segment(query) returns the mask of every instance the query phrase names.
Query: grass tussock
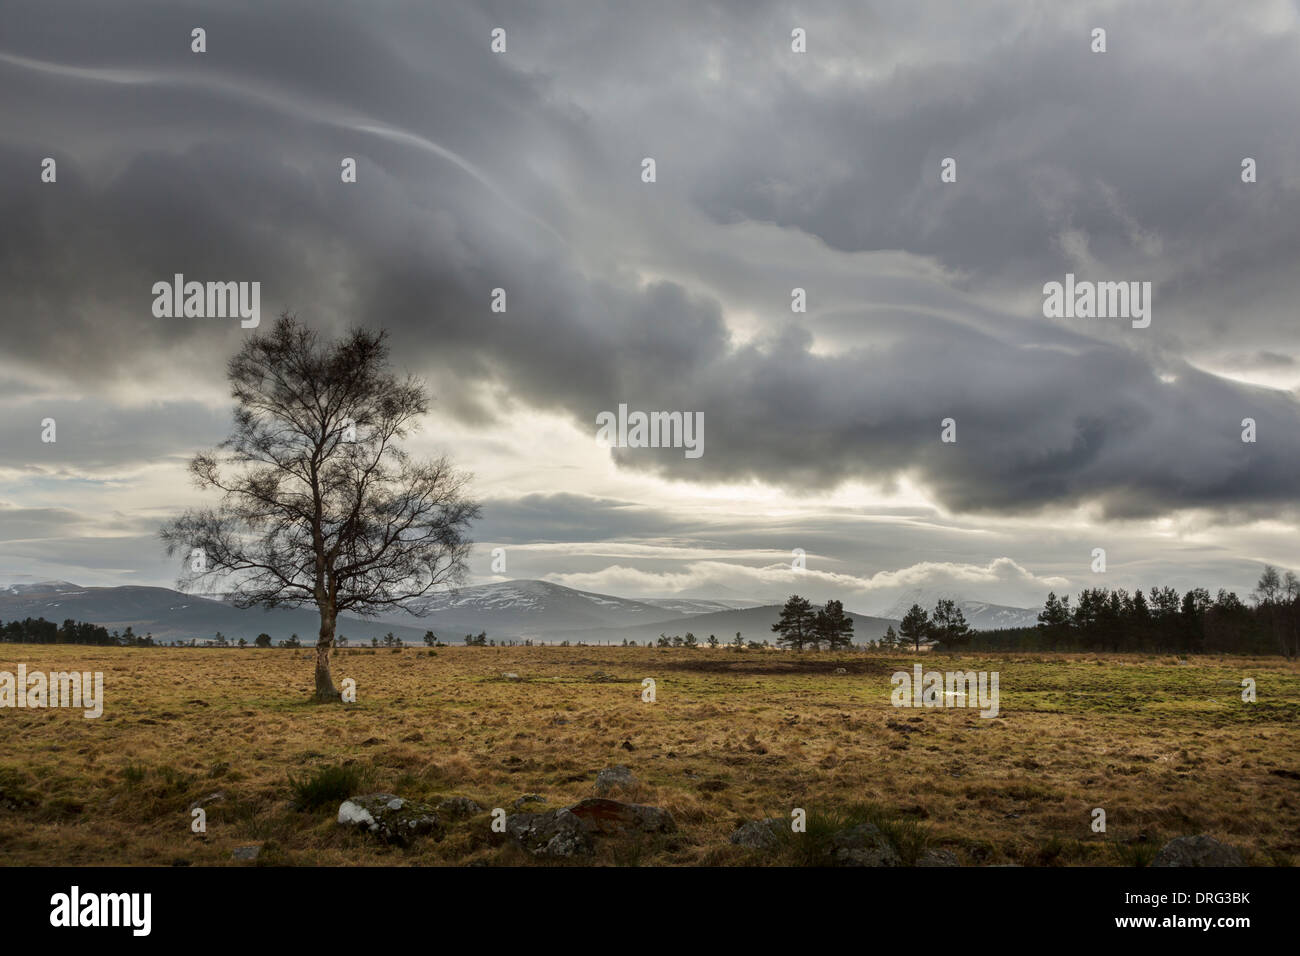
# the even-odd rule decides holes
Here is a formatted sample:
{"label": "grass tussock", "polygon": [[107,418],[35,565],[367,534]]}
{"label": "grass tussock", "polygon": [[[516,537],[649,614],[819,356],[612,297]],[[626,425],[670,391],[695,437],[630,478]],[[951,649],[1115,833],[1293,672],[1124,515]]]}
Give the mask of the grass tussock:
{"label": "grass tussock", "polygon": [[314,811],[324,807],[337,808],[338,804],[361,791],[366,777],[365,769],[360,764],[338,764],[318,768],[311,772],[299,775],[290,774],[288,782],[293,804],[299,810]]}

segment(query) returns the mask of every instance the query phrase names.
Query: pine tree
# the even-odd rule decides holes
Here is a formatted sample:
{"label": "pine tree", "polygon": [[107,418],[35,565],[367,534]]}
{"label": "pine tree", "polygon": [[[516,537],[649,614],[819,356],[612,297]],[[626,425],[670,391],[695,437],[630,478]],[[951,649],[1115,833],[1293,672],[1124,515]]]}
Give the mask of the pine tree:
{"label": "pine tree", "polygon": [[892,650],[896,648],[899,644],[899,638],[891,623],[887,628],[886,632],[880,640],[880,646],[885,649]]}
{"label": "pine tree", "polygon": [[778,644],[802,650],[805,645],[814,639],[815,616],[810,601],[797,595],[792,595],[783,607],[779,621],[771,626],[772,631],[781,633]]}
{"label": "pine tree", "polygon": [[960,646],[969,642],[973,634],[964,617],[963,613],[952,599],[941,599],[937,604],[932,616],[930,629],[934,637],[946,647]]}
{"label": "pine tree", "polygon": [[817,612],[815,623],[815,639],[818,644],[823,643],[832,651],[851,647],[853,638],[853,619],[844,612],[841,601],[830,599],[822,609]]}
{"label": "pine tree", "polygon": [[930,628],[928,613],[918,604],[914,603],[903,619],[900,625],[900,633],[903,645],[911,641],[915,650],[919,651],[920,643],[928,637]]}

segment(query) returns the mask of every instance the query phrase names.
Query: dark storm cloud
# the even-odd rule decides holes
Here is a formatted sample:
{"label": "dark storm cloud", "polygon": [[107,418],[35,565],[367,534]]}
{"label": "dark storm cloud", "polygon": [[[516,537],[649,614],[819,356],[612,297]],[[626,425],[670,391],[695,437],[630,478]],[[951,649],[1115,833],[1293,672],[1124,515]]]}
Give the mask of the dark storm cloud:
{"label": "dark storm cloud", "polygon": [[79,516],[69,509],[55,508],[23,508],[0,503],[0,542],[9,543],[16,540],[46,535],[57,529],[73,527],[78,523]]}
{"label": "dark storm cloud", "polygon": [[[113,473],[157,464],[171,456],[180,464],[197,450],[196,441],[214,445],[228,433],[232,423],[228,413],[190,401],[158,402],[147,406],[122,408],[96,399],[73,401],[54,398],[9,403],[5,417],[0,420],[0,447],[6,452],[0,467],[13,469],[31,476],[69,474],[112,481]],[[54,442],[44,442],[46,420],[53,420]]]}
{"label": "dark storm cloud", "polygon": [[[1090,502],[1117,517],[1193,506],[1272,509],[1295,503],[1300,411],[1294,398],[1217,379],[1185,364],[1183,348],[1287,351],[1297,340],[1279,310],[1296,290],[1298,166],[1285,152],[1297,102],[1272,94],[1296,78],[1295,36],[1233,31],[1207,58],[1200,38],[1179,58],[1179,40],[1214,34],[1208,9],[1165,38],[1129,13],[1106,11],[1113,52],[1090,60],[1082,20],[1039,16],[1008,29],[996,16],[971,21],[971,49],[949,48],[948,30],[931,33],[939,54],[899,32],[899,64],[868,79],[818,71],[818,50],[851,65],[856,43],[885,56],[895,14],[860,13],[832,31],[833,5],[812,6],[808,61],[788,67],[789,13],[778,5],[620,6],[617,13],[575,5],[529,8],[407,4],[319,10],[313,5],[142,5],[111,12],[89,3],[55,21],[29,13],[5,31],[0,60],[0,292],[9,361],[70,381],[122,382],[165,366],[219,384],[225,359],[244,337],[235,320],[154,319],[150,285],[171,278],[261,280],[264,325],[282,307],[329,331],[353,321],[390,328],[398,360],[431,379],[442,411],[474,422],[504,421],[520,406],[561,412],[594,434],[597,412],[629,407],[704,412],[705,455],[621,449],[617,462],[689,481],[767,481],[809,495],[852,480],[916,479],[952,510],[1011,512]],[[862,259],[866,295],[894,282],[915,310],[844,308],[838,317],[863,345],[825,350],[779,300],[758,314],[762,334],[740,343],[724,318],[734,274],[713,283],[700,256],[678,277],[642,273],[641,249],[691,241],[671,230],[690,213],[706,224],[768,222],[847,253],[905,249],[960,276],[892,275],[884,260]],[[1150,336],[1096,319],[1067,328],[967,304],[949,286],[1020,289],[1037,309],[1041,284],[1072,267],[1063,230],[1085,237],[1087,257],[1159,286]],[[1236,163],[1257,153],[1267,175],[1243,198]],[[637,179],[642,155],[660,156],[662,182],[648,188]],[[202,421],[203,436],[175,435],[177,449],[209,444],[225,431]],[[511,54],[487,52],[488,29],[509,26]],[[937,186],[938,160],[958,156],[958,184]],[[39,159],[59,158],[58,185],[38,182]],[[359,183],[339,183],[340,157],[360,160]],[[208,54],[188,52],[192,25],[208,28]],[[491,289],[508,290],[509,312],[488,311]],[[938,442],[944,417],[957,419],[958,443]],[[1258,420],[1258,444],[1240,442],[1244,417]],[[1195,70],[1212,78],[1190,96]]]}
{"label": "dark storm cloud", "polygon": [[481,541],[503,544],[583,541],[588,542],[650,538],[660,539],[699,530],[698,526],[664,510],[651,508],[632,502],[565,493],[550,494],[529,494],[513,499],[490,499],[484,502],[484,518],[474,526],[476,538]]}

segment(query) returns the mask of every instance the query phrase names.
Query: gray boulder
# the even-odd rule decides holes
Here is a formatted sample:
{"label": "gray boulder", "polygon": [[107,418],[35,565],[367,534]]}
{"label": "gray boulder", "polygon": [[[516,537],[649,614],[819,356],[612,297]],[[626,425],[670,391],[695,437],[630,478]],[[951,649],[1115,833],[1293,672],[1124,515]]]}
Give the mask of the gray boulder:
{"label": "gray boulder", "polygon": [[591,831],[565,807],[557,810],[539,813],[521,813],[507,816],[505,826],[505,833],[526,850],[536,856],[551,858],[565,858],[592,854],[594,842]]}
{"label": "gray boulder", "polygon": [[669,812],[660,808],[642,805],[625,803],[604,798],[588,798],[567,809],[594,832],[601,834],[650,833],[669,833],[677,831],[675,821]]}
{"label": "gray boulder", "polygon": [[1157,854],[1149,866],[1154,867],[1240,867],[1245,865],[1240,851],[1235,847],[1222,843],[1207,835],[1202,835],[1178,837],[1168,842]]}
{"label": "gray boulder", "polygon": [[596,837],[675,832],[676,826],[671,814],[659,808],[626,803],[600,798],[589,798],[569,807],[538,813],[519,813],[506,817],[506,834],[534,856],[553,858],[564,858],[592,854]]}
{"label": "gray boulder", "polygon": [[843,866],[868,867],[898,867],[903,862],[894,846],[874,824],[864,823],[837,832],[831,836],[831,856],[834,863]]}
{"label": "gray boulder", "polygon": [[416,837],[430,835],[440,841],[445,833],[436,811],[430,804],[407,800],[390,794],[370,794],[352,797],[340,805],[337,823],[342,826],[350,826],[364,830],[383,842],[406,846]]}
{"label": "gray boulder", "polygon": [[216,791],[200,798],[189,805],[189,810],[191,813],[196,809],[205,809],[212,805],[225,802],[227,796],[224,791]]}
{"label": "gray boulder", "polygon": [[786,822],[780,817],[745,822],[730,835],[730,842],[748,849],[763,850],[775,848],[781,840],[779,836]]}
{"label": "gray boulder", "polygon": [[484,808],[471,798],[460,796],[450,796],[442,799],[437,805],[438,812],[452,819],[459,819],[472,816],[482,812]]}
{"label": "gray boulder", "polygon": [[629,790],[637,785],[637,781],[629,768],[624,765],[617,765],[598,771],[595,784],[595,792],[603,796],[617,789]]}

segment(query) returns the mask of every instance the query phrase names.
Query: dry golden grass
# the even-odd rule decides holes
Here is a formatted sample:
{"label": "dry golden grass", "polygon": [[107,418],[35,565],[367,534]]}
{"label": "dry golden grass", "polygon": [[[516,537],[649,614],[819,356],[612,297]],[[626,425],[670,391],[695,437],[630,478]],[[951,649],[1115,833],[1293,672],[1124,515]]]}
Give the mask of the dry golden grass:
{"label": "dry golden grass", "polygon": [[[356,705],[311,705],[312,652],[283,650],[143,649],[0,645],[0,669],[104,671],[105,715],[88,721],[76,710],[0,710],[0,853],[7,864],[229,864],[235,845],[264,843],[263,864],[542,865],[490,832],[488,814],[449,825],[446,840],[390,849],[335,825],[336,804],[312,813],[293,809],[288,777],[333,764],[358,764],[368,776],[365,788],[428,801],[456,793],[510,812],[520,794],[541,793],[552,808],[592,795],[596,771],[618,762],[630,766],[641,784],[625,798],[670,809],[680,832],[648,841],[603,840],[593,861],[600,864],[721,865],[784,862],[782,854],[754,854],[727,842],[738,822],[804,808],[814,817],[863,803],[967,864],[1126,865],[1143,862],[1170,836],[1206,832],[1240,847],[1253,865],[1291,865],[1300,846],[1296,811],[1300,798],[1300,672],[1281,659],[1016,654],[925,658],[926,668],[1000,671],[1001,713],[984,720],[972,709],[896,709],[890,705],[890,674],[916,662],[908,656],[637,648],[466,648],[342,651],[333,658],[335,680],[356,679]],[[207,835],[191,833],[189,804],[219,789],[227,798],[209,807]],[[1107,810],[1108,834],[1090,832],[1092,808]],[[1258,681],[1258,703],[1240,701],[1242,677]],[[657,680],[657,703],[639,699],[643,677]]]}

